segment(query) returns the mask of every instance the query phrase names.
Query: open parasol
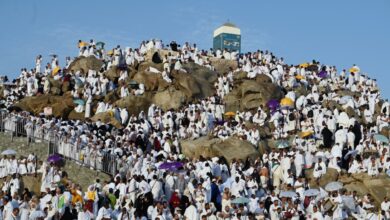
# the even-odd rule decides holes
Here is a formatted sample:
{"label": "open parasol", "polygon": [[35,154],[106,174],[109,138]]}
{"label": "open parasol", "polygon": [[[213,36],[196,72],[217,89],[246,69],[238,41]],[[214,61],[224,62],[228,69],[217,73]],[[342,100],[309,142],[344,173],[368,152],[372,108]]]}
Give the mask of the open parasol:
{"label": "open parasol", "polygon": [[298,194],[293,191],[282,191],[279,195],[280,198],[284,197],[287,198],[293,198],[297,196],[297,195]]}
{"label": "open parasol", "polygon": [[389,143],[389,139],[385,136],[381,134],[376,134],[373,136],[375,141],[388,144]]}
{"label": "open parasol", "polygon": [[280,105],[283,107],[293,107],[294,105],[294,101],[292,99],[285,97],[287,98],[283,98],[280,102]]}
{"label": "open parasol", "polygon": [[343,186],[343,184],[339,182],[332,182],[328,183],[325,187],[325,190],[329,192],[333,191],[337,191],[341,189]]}
{"label": "open parasol", "polygon": [[16,151],[12,149],[6,149],[8,150],[4,150],[1,154],[7,156],[12,155],[16,155]]}
{"label": "open parasol", "polygon": [[49,156],[47,160],[48,162],[53,163],[57,163],[62,161],[62,157],[58,154],[53,154]]}
{"label": "open parasol", "polygon": [[310,197],[312,196],[316,196],[321,193],[320,192],[318,189],[309,189],[305,191],[304,192],[304,196]]}
{"label": "open parasol", "polygon": [[243,197],[239,197],[235,199],[230,203],[235,204],[246,204],[250,202],[251,201],[247,198]]}
{"label": "open parasol", "polygon": [[179,170],[178,169],[183,167],[183,163],[179,162],[165,162],[163,163],[157,168],[171,171]]}
{"label": "open parasol", "polygon": [[225,116],[230,117],[236,116],[235,115],[235,113],[233,112],[227,112],[226,111]]}

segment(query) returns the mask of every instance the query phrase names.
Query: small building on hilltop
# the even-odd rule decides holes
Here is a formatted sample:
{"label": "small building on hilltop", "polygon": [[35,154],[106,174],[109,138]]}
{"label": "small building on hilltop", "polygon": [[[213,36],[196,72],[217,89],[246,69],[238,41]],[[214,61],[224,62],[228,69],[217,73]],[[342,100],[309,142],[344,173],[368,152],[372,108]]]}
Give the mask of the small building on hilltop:
{"label": "small building on hilltop", "polygon": [[218,49],[222,51],[226,49],[231,52],[236,51],[241,52],[241,32],[239,28],[233,24],[229,22],[228,22],[214,30],[213,39],[213,47],[214,51],[218,50]]}

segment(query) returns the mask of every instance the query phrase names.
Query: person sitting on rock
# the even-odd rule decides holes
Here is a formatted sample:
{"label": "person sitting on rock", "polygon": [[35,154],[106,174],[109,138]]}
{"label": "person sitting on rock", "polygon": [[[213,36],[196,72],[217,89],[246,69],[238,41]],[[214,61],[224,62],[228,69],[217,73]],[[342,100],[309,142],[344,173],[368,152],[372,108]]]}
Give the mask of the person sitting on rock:
{"label": "person sitting on rock", "polygon": [[318,162],[314,164],[313,177],[316,178],[317,185],[319,185],[319,181],[322,176],[326,174],[326,170],[327,168],[324,162],[323,163],[321,156],[319,159],[318,157]]}
{"label": "person sitting on rock", "polygon": [[182,63],[180,59],[176,59],[175,65],[174,66],[174,70],[176,71],[180,71],[186,73],[188,72],[182,67]]}
{"label": "person sitting on rock", "polygon": [[169,73],[168,69],[166,67],[162,73],[161,73],[164,80],[168,83],[172,83],[172,80],[170,78],[168,73]]}
{"label": "person sitting on rock", "polygon": [[145,90],[145,88],[144,84],[140,83],[139,85],[138,83],[138,88],[132,91],[135,96],[139,96],[144,94]]}
{"label": "person sitting on rock", "polygon": [[129,96],[129,92],[128,89],[124,83],[123,83],[120,90],[120,96],[121,98],[125,98],[125,97]]}
{"label": "person sitting on rock", "polygon": [[379,170],[378,163],[374,157],[371,157],[370,163],[369,161],[367,166],[368,174],[368,175],[372,177],[375,177],[379,175]]}
{"label": "person sitting on rock", "polygon": [[253,119],[253,123],[255,123],[261,126],[263,126],[267,117],[267,114],[263,111],[261,106],[260,106],[257,111],[255,115],[254,114],[252,121]]}

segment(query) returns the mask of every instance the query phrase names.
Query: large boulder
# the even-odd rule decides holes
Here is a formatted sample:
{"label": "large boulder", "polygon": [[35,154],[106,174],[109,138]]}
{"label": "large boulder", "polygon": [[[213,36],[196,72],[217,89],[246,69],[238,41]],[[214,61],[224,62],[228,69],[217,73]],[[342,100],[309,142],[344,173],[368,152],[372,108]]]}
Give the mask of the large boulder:
{"label": "large boulder", "polygon": [[388,127],[383,127],[380,132],[380,134],[384,135],[385,137],[389,137],[390,135],[390,128]]}
{"label": "large boulder", "polygon": [[177,90],[173,87],[171,87],[163,91],[159,92],[156,93],[153,98],[153,103],[160,107],[164,110],[173,109],[178,109],[183,105],[184,105],[187,99],[186,95],[183,91],[179,90]]}
{"label": "large boulder", "polygon": [[55,95],[61,95],[62,91],[62,82],[58,80],[56,80],[51,76],[48,77],[48,78],[50,86],[50,94]]}
{"label": "large boulder", "polygon": [[248,142],[232,137],[224,141],[223,140],[216,138],[203,137],[193,140],[185,140],[181,141],[182,151],[186,157],[193,158],[198,158],[199,156],[208,157],[218,157],[222,156],[226,158],[229,163],[234,159],[242,159],[244,160],[249,157],[254,158],[258,157],[259,154],[255,147]]}
{"label": "large boulder", "polygon": [[390,197],[390,179],[387,175],[382,173],[377,177],[371,177],[365,173],[361,173],[357,174],[353,174],[350,176],[343,176],[338,180],[344,184],[344,188],[350,191],[356,191],[359,196],[363,196],[370,192],[375,202],[379,206],[385,196]]}
{"label": "large boulder", "polygon": [[24,98],[17,103],[16,102],[15,106],[20,108],[25,111],[27,111],[36,115],[37,115],[44,112],[44,108],[47,107],[51,107],[52,109],[53,116],[62,118],[67,119],[69,114],[74,108],[73,100],[71,96],[62,96],[44,95],[40,95],[42,96],[26,97]]}
{"label": "large boulder", "polygon": [[215,70],[219,73],[223,74],[229,72],[231,68],[232,69],[234,70],[237,69],[238,65],[237,61],[235,60],[231,60],[215,58],[216,57],[211,57],[209,58],[210,60],[213,67],[214,65]]}
{"label": "large boulder", "polygon": [[117,91],[113,90],[115,91],[112,91],[108,92],[105,96],[101,97],[100,98],[106,103],[113,103],[117,101],[118,99],[119,101],[119,94],[118,96]]}
{"label": "large boulder", "polygon": [[98,72],[101,68],[103,66],[103,62],[95,57],[96,56],[83,57],[85,56],[82,56],[78,57],[71,63],[67,69],[67,72],[71,72],[72,71],[76,72],[79,71],[82,73],[87,74],[90,69]]}
{"label": "large boulder", "polygon": [[120,70],[116,67],[118,66],[111,66],[105,73],[105,75],[108,79],[112,81],[116,81],[116,79],[120,77]]}
{"label": "large boulder", "polygon": [[78,120],[82,121],[85,120],[85,112],[80,112],[82,113],[77,112],[74,110],[73,110],[69,113],[68,118],[70,120]]}
{"label": "large boulder", "polygon": [[153,94],[149,92],[145,92],[144,94],[140,96],[136,96],[132,95],[118,100],[114,103],[120,108],[126,108],[130,115],[133,114],[137,115],[142,111],[147,112],[148,108],[152,104]]}
{"label": "large boulder", "polygon": [[138,71],[132,79],[138,83],[141,83],[145,85],[145,90],[148,91],[161,91],[168,87],[169,83],[168,83],[163,79],[161,74],[147,71]]}
{"label": "large boulder", "polygon": [[161,63],[155,64],[157,63],[149,62],[143,62],[138,65],[138,71],[148,71],[148,68],[151,67],[152,67],[160,71],[163,71],[163,64]]}
{"label": "large boulder", "polygon": [[261,78],[254,80],[242,80],[229,94],[224,97],[224,101],[226,105],[226,111],[245,111],[252,110],[257,108],[261,105],[265,106],[267,102],[271,99],[279,99],[283,97],[283,94],[281,90],[278,86],[267,79],[266,76],[261,76]]}
{"label": "large boulder", "polygon": [[247,79],[247,75],[248,73],[244,71],[241,71],[234,73],[233,77],[234,81],[240,81],[246,79]]}
{"label": "large boulder", "polygon": [[[338,171],[332,168],[327,168],[326,174],[321,177],[319,182],[319,186],[323,188],[325,188],[326,184],[330,182],[337,181],[338,175]],[[313,176],[313,170],[314,170],[313,168],[305,171],[305,174],[309,181],[309,184],[312,186],[318,186],[316,182],[316,180]]]}
{"label": "large boulder", "polygon": [[216,81],[217,75],[215,72],[194,63],[190,63],[183,66],[186,69],[187,73],[179,71],[172,71],[172,75],[174,79],[174,84],[178,89],[183,91],[186,95],[189,101],[196,99],[202,99],[213,95],[215,92],[213,83]]}

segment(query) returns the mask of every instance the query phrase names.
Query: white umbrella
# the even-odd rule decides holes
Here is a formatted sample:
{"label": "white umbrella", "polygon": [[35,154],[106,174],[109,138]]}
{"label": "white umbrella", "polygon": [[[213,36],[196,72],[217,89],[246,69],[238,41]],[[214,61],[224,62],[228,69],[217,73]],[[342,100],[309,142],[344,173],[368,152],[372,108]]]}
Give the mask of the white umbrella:
{"label": "white umbrella", "polygon": [[332,182],[328,183],[325,187],[325,190],[329,192],[333,191],[337,191],[341,189],[343,187],[342,183],[338,182]]}
{"label": "white umbrella", "polygon": [[6,149],[8,150],[5,150],[0,154],[5,155],[16,155],[16,151],[11,149]]}
{"label": "white umbrella", "polygon": [[355,157],[358,153],[360,151],[356,150],[352,150],[348,152],[344,157],[344,159],[348,159],[348,157],[353,156],[351,157]]}
{"label": "white umbrella", "polygon": [[320,192],[318,189],[309,189],[305,191],[304,192],[304,196],[310,197],[312,196],[316,196],[321,193]]}
{"label": "white umbrella", "polygon": [[339,103],[343,105],[344,104],[348,103],[348,101],[354,99],[350,96],[344,96],[340,99]]}
{"label": "white umbrella", "polygon": [[281,197],[292,198],[297,196],[297,194],[295,192],[291,191],[282,191],[279,195],[279,197],[283,198]]}

